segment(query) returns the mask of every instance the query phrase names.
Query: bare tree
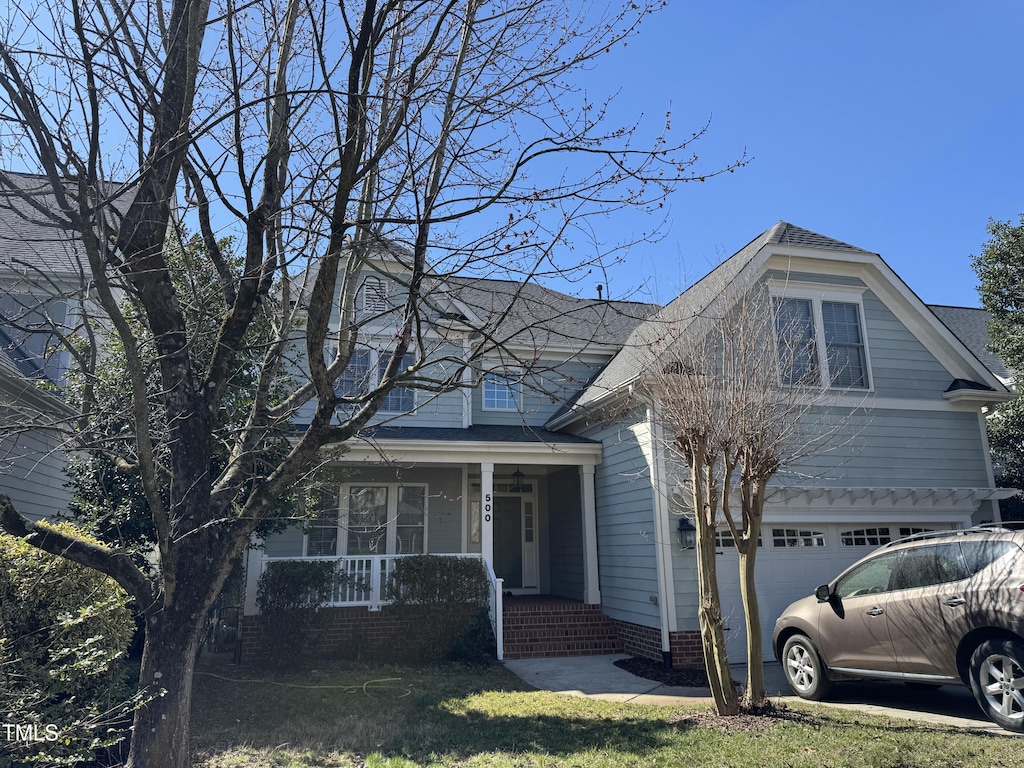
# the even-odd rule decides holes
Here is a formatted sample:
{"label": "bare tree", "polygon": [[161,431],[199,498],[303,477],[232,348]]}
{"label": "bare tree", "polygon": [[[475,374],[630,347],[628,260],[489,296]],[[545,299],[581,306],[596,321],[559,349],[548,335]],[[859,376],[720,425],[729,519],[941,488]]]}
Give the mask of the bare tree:
{"label": "bare tree", "polygon": [[[697,172],[689,145],[703,130],[674,142],[668,132],[639,147],[632,126],[608,125],[605,103],[593,103],[574,87],[572,75],[627,38],[662,2],[627,3],[601,12],[552,0],[365,0],[331,3],[314,0],[143,0],[53,0],[15,4],[0,25],[0,151],[37,177],[0,172],[4,204],[28,221],[71,235],[84,279],[72,330],[60,337],[82,383],[78,415],[62,421],[47,413],[47,428],[64,427],[71,446],[108,452],[141,482],[156,531],[158,570],[151,578],[114,546],[98,546],[31,522],[2,502],[3,528],[35,544],[111,575],[134,597],[148,627],[140,686],[166,692],[135,713],[130,766],[187,766],[193,661],[205,615],[256,526],[329,445],[342,445],[366,426],[394,386],[411,386],[437,392],[466,384],[463,371],[525,326],[506,322],[515,300],[460,318],[462,354],[448,354],[431,319],[448,314],[461,277],[500,276],[520,284],[600,264],[611,252],[591,233],[589,264],[565,264],[563,255],[585,244],[588,217],[626,207],[654,210],[676,183],[715,175]],[[336,388],[366,330],[355,301],[362,275],[377,269],[402,287],[386,308],[391,327],[382,376],[367,392],[341,394]],[[188,319],[190,264],[173,261],[186,225],[203,236],[206,266],[219,290],[204,298],[218,320],[202,331]],[[126,398],[99,397],[102,341],[114,337],[124,352]],[[243,418],[226,424],[219,418],[234,375],[244,366],[254,382]],[[100,424],[120,426],[120,441],[103,441]],[[295,382],[283,397],[274,395],[284,373]],[[301,408],[305,429],[291,428]],[[270,331],[252,339],[257,322]],[[288,450],[273,454],[284,435]]]}
{"label": "bare tree", "polygon": [[[701,316],[667,314],[652,324],[652,358],[642,395],[652,403],[663,434],[661,447],[690,472],[684,484],[696,530],[700,625],[707,672],[719,714],[737,714],[742,706],[757,707],[764,702],[763,650],[755,580],[755,562],[769,481],[786,468],[792,469],[805,457],[834,448],[842,425],[821,406],[832,382],[823,383],[816,362],[815,342],[774,303],[763,283],[737,293],[724,293],[719,302]],[[724,630],[715,559],[716,529],[724,523],[738,551],[741,595],[746,621],[748,678],[743,703],[732,685],[725,648]]]}

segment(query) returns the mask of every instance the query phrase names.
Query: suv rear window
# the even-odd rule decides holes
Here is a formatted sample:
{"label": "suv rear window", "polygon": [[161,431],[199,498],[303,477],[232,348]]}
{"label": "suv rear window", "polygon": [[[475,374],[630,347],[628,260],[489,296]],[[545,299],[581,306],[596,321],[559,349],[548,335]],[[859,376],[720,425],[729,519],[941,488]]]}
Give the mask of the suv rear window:
{"label": "suv rear window", "polygon": [[1001,540],[984,540],[980,541],[961,541],[961,547],[969,570],[972,575],[977,573],[1012,551],[1020,549],[1013,542]]}
{"label": "suv rear window", "polygon": [[904,550],[893,585],[893,589],[906,589],[923,587],[966,579],[970,574],[957,542],[944,544],[918,547]]}

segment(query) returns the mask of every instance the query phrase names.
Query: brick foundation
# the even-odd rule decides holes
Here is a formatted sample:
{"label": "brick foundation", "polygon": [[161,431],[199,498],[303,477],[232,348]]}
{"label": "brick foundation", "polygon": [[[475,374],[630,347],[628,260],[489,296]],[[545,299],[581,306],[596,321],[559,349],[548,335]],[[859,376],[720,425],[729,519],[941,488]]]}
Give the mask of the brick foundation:
{"label": "brick foundation", "polygon": [[[632,655],[659,661],[663,660],[661,633],[660,629],[612,619],[622,643],[623,651]],[[703,668],[704,660],[699,631],[670,632],[669,637],[673,668]]]}
{"label": "brick foundation", "polygon": [[[504,637],[505,655],[508,659],[625,653],[662,662],[661,633],[659,629],[607,618],[598,605],[540,597],[531,599],[507,600],[504,616]],[[331,608],[322,610],[323,624],[310,633],[310,653],[319,658],[340,658],[356,660],[401,660],[405,637],[416,631],[416,622],[392,606],[383,606],[381,610],[372,612],[363,607]],[[704,663],[699,631],[670,632],[673,668],[701,668]],[[260,616],[245,616],[243,620],[241,662],[258,661],[263,654]]]}
{"label": "brick foundation", "polygon": [[[359,660],[364,659],[389,659],[398,657],[393,651],[401,647],[402,638],[415,630],[415,622],[390,606],[385,606],[379,611],[369,611],[365,607],[327,608],[322,611],[323,624],[310,632],[310,653],[317,657]],[[243,623],[241,661],[245,663],[258,660],[263,656],[261,621],[260,616],[245,616]]]}

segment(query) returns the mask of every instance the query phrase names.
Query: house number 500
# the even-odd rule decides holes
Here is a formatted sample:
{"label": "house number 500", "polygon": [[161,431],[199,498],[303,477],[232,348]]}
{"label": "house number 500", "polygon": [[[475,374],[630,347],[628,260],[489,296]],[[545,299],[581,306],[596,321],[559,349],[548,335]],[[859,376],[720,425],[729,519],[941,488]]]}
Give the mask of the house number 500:
{"label": "house number 500", "polygon": [[485,522],[491,522],[491,513],[490,515],[492,509],[491,500],[492,499],[491,494],[486,494],[484,498],[484,518]]}

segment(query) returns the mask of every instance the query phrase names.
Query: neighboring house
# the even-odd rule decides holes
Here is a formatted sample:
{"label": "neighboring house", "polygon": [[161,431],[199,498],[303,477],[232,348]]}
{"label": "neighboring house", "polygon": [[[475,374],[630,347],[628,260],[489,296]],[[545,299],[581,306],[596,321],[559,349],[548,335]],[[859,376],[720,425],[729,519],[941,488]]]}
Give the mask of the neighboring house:
{"label": "neighboring house", "polygon": [[[396,558],[419,552],[480,556],[492,569],[494,621],[506,656],[565,655],[620,650],[690,666],[702,664],[697,618],[695,554],[676,543],[676,528],[686,507],[656,438],[658,424],[629,397],[644,371],[651,326],[716,310],[745,287],[766,284],[788,313],[805,317],[827,378],[829,353],[842,342],[848,373],[830,404],[839,413],[855,414],[856,429],[840,447],[778,477],[767,505],[758,562],[761,610],[766,634],[783,608],[883,542],[917,531],[955,527],[998,518],[998,500],[1010,494],[995,487],[984,431],[984,409],[1012,396],[1002,381],[922,303],[878,255],[781,222],[765,232],[667,306],[580,299],[535,286],[480,279],[439,282],[428,290],[434,314],[426,343],[438,382],[481,342],[471,327],[502,335],[460,379],[466,388],[434,394],[408,389],[393,392],[377,423],[332,464],[336,475],[315,488],[315,520],[268,539],[248,560],[246,653],[256,653],[255,583],[264,566],[276,559],[330,559],[368,585],[336,593],[333,638],[384,637],[390,619],[380,590]],[[381,315],[376,337],[387,338],[388,296],[401,279],[400,260],[381,259],[362,284],[358,311]],[[719,568],[733,659],[742,660],[745,644],[734,549],[722,535]],[[338,388],[351,396],[380,374],[372,321],[367,335]]]}
{"label": "neighboring house", "polygon": [[47,208],[53,204],[45,179],[33,175],[9,173],[20,192],[30,195],[31,204],[0,185],[0,492],[9,495],[17,509],[33,519],[66,511],[70,497],[65,470],[67,459],[57,430],[45,428],[73,415],[58,393],[68,363],[67,352],[60,352],[55,332],[74,333],[76,305],[85,282],[78,242],[68,231],[53,227],[33,205]]}

